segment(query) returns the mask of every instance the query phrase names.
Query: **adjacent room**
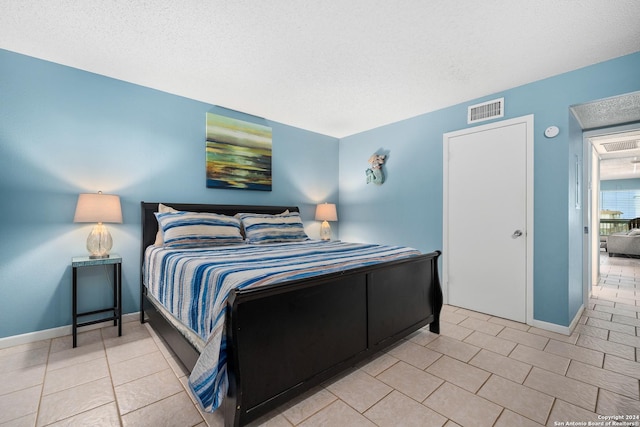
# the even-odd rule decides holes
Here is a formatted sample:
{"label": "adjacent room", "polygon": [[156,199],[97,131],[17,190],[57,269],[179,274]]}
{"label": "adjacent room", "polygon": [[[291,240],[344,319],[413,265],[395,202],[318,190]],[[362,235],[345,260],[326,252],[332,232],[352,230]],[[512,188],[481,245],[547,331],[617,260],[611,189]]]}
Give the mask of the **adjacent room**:
{"label": "adjacent room", "polygon": [[640,3],[634,0],[397,2],[361,0],[310,2],[53,0],[0,0],[0,426],[463,426],[640,425],[640,23]]}
{"label": "adjacent room", "polygon": [[589,138],[597,152],[597,161],[594,167],[599,167],[599,185],[600,193],[597,200],[600,219],[600,255],[606,254],[610,257],[623,256],[633,259],[640,256],[640,242],[633,238],[636,234],[640,234],[640,220],[640,186],[638,180],[640,169],[638,164],[640,151],[637,147],[640,140],[640,125],[630,125],[631,130],[618,129],[617,133],[612,128],[607,128],[609,133],[603,135],[593,136]]}

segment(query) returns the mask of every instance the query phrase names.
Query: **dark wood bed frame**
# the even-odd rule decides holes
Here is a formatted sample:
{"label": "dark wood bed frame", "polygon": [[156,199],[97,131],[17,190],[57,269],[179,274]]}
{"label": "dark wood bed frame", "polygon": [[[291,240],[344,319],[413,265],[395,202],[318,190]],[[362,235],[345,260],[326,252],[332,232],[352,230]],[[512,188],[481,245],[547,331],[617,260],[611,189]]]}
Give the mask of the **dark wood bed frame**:
{"label": "dark wood bed frame", "polygon": [[[296,281],[233,292],[229,297],[226,323],[229,391],[222,405],[226,426],[241,426],[267,413],[296,396],[360,362],[428,324],[432,332],[439,333],[439,315],[443,304],[437,264],[440,250],[412,258],[338,272]],[[145,322],[145,312],[151,326],[163,338],[190,371],[200,354],[163,316],[146,297],[146,290],[141,278],[141,322]],[[275,214],[285,210],[298,211],[298,207],[165,203],[178,210],[234,215],[239,212]],[[154,243],[158,226],[155,215],[159,203],[142,202],[142,244],[141,263],[146,247]]]}

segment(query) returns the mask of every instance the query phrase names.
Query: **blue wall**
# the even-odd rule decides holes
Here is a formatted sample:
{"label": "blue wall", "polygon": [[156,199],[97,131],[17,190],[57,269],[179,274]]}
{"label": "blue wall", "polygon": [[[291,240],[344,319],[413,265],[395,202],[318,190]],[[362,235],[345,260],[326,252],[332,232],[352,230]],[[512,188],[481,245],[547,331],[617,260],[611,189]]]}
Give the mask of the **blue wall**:
{"label": "blue wall", "polygon": [[[205,113],[210,111],[265,123],[261,120],[188,99],[6,51],[0,51],[0,267],[0,338],[71,324],[71,257],[86,254],[85,242],[92,225],[72,223],[78,193],[101,191],[121,195],[124,224],[109,224],[114,241],[113,251],[123,255],[123,305],[125,313],[139,311],[139,201],[198,202],[228,204],[299,205],[309,236],[319,237],[319,223],[313,221],[316,202],[338,202],[338,139],[266,120],[273,132],[273,192],[207,189],[205,183]],[[98,267],[81,270],[80,310],[88,310],[108,305],[110,295],[104,270]],[[338,223],[333,223],[334,232],[338,234]]]}
{"label": "blue wall", "polygon": [[[640,90],[640,52],[522,86],[342,139],[340,143],[340,175],[339,198],[340,235],[343,240],[362,240],[411,245],[427,252],[442,248],[442,134],[468,127],[466,120],[467,106],[499,97],[505,97],[505,120],[534,113],[534,217],[534,318],[546,322],[568,326],[582,303],[581,229],[583,220],[574,203],[575,155],[582,162],[581,134],[569,111],[569,106],[616,95]],[[365,184],[364,174],[369,156],[378,149],[390,152],[387,164],[388,181],[381,187]],[[554,140],[543,137],[544,128],[556,124],[562,131]]]}
{"label": "blue wall", "polygon": [[600,191],[633,190],[640,189],[640,178],[634,178],[632,179],[627,179],[605,180],[601,181],[600,186]]}
{"label": "blue wall", "polygon": [[[204,171],[205,111],[219,112],[248,120],[256,119],[206,104],[9,52],[0,50],[0,221],[0,338],[71,324],[70,257],[85,254],[84,244],[91,225],[71,223],[78,193],[100,190],[122,196],[124,223],[111,225],[115,251],[123,255],[125,312],[138,311],[139,261],[139,201],[157,201],[300,205],[308,233],[316,238],[320,225],[313,221],[314,205],[322,201],[338,202],[339,222],[331,225],[342,240],[403,244],[429,251],[442,248],[442,133],[466,128],[466,105],[505,96],[506,119],[535,114],[535,155],[534,318],[567,326],[581,304],[581,246],[577,244],[583,220],[571,202],[575,155],[581,156],[579,131],[569,113],[569,106],[624,93],[640,90],[640,52],[599,64],[338,140],[267,120],[273,131],[273,192],[206,189]],[[99,268],[82,273],[91,278],[81,290],[81,308],[91,309],[109,302],[105,273]],[[387,181],[382,187],[364,183],[368,157],[378,151],[387,153]],[[557,125],[562,131],[554,140],[542,137],[544,129],[550,125]]]}

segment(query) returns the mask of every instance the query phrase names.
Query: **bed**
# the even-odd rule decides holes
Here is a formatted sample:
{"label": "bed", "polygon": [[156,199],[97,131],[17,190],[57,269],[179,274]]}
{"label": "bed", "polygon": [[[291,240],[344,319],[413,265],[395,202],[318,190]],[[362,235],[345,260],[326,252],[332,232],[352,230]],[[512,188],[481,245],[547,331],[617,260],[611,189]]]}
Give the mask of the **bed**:
{"label": "bed", "polygon": [[[362,361],[426,325],[435,333],[439,333],[439,318],[442,302],[437,263],[440,251],[427,254],[416,254],[387,261],[337,269],[319,274],[301,274],[280,283],[271,282],[260,286],[249,286],[230,290],[224,302],[223,319],[224,373],[224,399],[219,403],[227,426],[241,426],[272,410],[296,396]],[[141,248],[141,322],[147,321],[172,349],[194,377],[208,361],[208,349],[193,339],[185,329],[153,295],[155,291],[145,285],[145,273],[151,280],[152,270],[145,271],[145,254],[165,251],[154,244],[158,230],[158,203],[141,202],[142,243]],[[298,207],[165,203],[176,210],[186,212],[207,212],[231,216],[241,213],[276,215],[285,212],[298,213]],[[326,242],[324,248],[335,253],[349,246]],[[208,249],[188,250],[190,256],[201,257]],[[299,244],[305,251],[316,253],[319,242],[309,242],[313,250]],[[264,245],[276,254],[280,244]],[[150,254],[148,264],[154,265]],[[173,253],[163,255],[172,258]]]}

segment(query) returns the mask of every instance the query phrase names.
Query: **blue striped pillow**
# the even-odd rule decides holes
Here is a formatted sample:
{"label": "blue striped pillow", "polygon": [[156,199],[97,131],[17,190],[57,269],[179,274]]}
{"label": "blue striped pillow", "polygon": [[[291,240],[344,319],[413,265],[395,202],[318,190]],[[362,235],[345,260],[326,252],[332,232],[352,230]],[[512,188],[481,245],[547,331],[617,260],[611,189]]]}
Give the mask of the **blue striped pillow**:
{"label": "blue striped pillow", "polygon": [[242,221],[246,240],[249,243],[265,243],[288,242],[308,240],[300,216],[298,212],[284,212],[286,213],[276,215],[245,213],[239,213],[235,216]]}
{"label": "blue striped pillow", "polygon": [[159,226],[162,231],[165,247],[180,248],[202,247],[220,245],[242,243],[243,239],[240,230],[240,221],[236,218],[229,216],[211,213],[204,213],[179,211],[177,212],[155,213]]}

